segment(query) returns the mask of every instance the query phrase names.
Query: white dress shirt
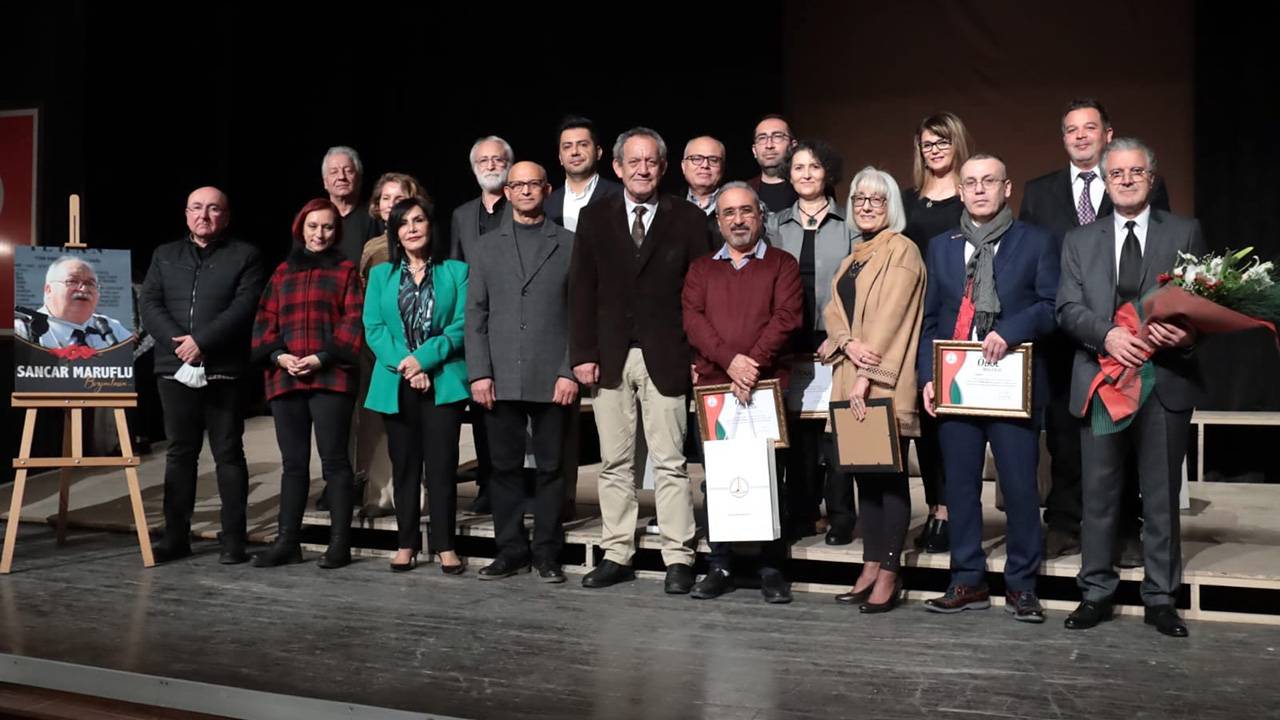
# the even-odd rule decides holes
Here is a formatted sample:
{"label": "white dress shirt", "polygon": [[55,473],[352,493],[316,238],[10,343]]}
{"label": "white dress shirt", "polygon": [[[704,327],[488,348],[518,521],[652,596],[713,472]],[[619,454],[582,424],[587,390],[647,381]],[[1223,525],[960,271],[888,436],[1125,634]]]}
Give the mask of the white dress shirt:
{"label": "white dress shirt", "polygon": [[597,185],[600,176],[597,172],[585,185],[581,194],[576,193],[570,188],[568,180],[565,181],[565,191],[563,211],[563,226],[571,232],[575,232],[580,212],[589,202]]}
{"label": "white dress shirt", "polygon": [[[1105,182],[1100,165],[1086,170],[1094,172],[1096,176],[1089,184],[1090,202],[1095,212],[1095,217],[1105,192]],[[1069,169],[1071,174],[1072,199],[1075,207],[1079,207],[1080,196],[1084,189],[1084,182],[1079,176],[1084,171],[1072,164]]]}
{"label": "white dress shirt", "polygon": [[628,233],[634,224],[636,215],[635,208],[642,206],[646,208],[642,220],[646,235],[651,227],[657,207],[657,195],[656,191],[649,201],[643,205],[633,202],[624,190],[624,199],[627,216],[626,221]]}
{"label": "white dress shirt", "polygon": [[1125,225],[1131,219],[1135,221],[1134,232],[1138,239],[1140,247],[1145,255],[1145,244],[1150,218],[1150,206],[1148,205],[1136,218],[1126,218],[1118,212],[1114,213],[1115,231],[1115,251],[1116,277],[1119,278],[1119,269],[1122,250],[1128,231]]}

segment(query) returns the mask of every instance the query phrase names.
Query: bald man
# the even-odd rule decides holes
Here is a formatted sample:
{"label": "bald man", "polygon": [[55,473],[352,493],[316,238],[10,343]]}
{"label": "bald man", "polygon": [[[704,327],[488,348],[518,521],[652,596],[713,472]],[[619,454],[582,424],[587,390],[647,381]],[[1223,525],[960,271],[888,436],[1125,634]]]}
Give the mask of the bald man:
{"label": "bald man", "polygon": [[[155,559],[160,563],[191,555],[190,524],[194,508],[198,459],[206,430],[214,460],[221,505],[221,564],[245,563],[248,475],[243,445],[245,390],[242,382],[252,375],[249,357],[253,321],[267,273],[257,248],[225,234],[231,215],[226,195],[215,187],[202,187],[189,194],[185,210],[188,232],[184,237],[156,248],[139,296],[139,309],[143,325],[155,339],[155,367],[168,445],[164,485],[165,538],[155,547]],[[204,382],[174,379],[184,365],[203,370]]]}
{"label": "bald man", "polygon": [[[494,562],[478,572],[481,580],[496,580],[529,571],[531,564],[543,582],[565,582],[560,560],[563,543],[562,505],[566,490],[562,468],[565,431],[579,388],[568,360],[567,285],[574,234],[545,218],[544,201],[551,191],[545,169],[531,161],[513,164],[502,192],[512,209],[512,221],[480,237],[467,254],[471,270],[467,299],[465,347],[473,402],[483,409],[493,468],[490,483],[498,555]],[[536,470],[534,535],[531,547],[523,527],[525,500],[523,469],[526,447],[526,427],[531,425]]]}

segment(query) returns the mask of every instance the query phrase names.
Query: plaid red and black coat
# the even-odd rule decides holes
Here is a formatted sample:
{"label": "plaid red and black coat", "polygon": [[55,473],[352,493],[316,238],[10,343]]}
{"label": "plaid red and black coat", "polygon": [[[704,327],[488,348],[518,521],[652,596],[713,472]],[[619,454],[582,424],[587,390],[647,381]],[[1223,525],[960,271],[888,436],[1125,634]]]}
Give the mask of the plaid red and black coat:
{"label": "plaid red and black coat", "polygon": [[[296,243],[289,258],[274,271],[261,297],[255,321],[252,353],[254,362],[265,365],[266,395],[268,400],[297,390],[323,390],[355,394],[359,380],[359,355],[363,341],[362,315],[363,295],[358,267],[344,258],[336,248],[317,254],[306,253],[301,243]],[[303,358],[316,354],[323,363],[320,369],[305,377],[294,377],[277,365],[272,358],[279,351]]]}

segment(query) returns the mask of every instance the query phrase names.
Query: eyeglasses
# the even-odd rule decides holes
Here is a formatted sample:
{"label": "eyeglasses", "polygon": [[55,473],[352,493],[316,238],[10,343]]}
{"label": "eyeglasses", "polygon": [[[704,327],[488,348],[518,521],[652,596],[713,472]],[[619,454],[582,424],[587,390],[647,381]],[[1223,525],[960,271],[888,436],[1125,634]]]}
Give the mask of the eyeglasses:
{"label": "eyeglasses", "polygon": [[963,181],[962,186],[966,191],[972,191],[976,189],[979,184],[987,191],[993,191],[999,187],[1006,180],[993,176],[988,176],[979,180],[975,178],[967,178]]}
{"label": "eyeglasses", "polygon": [[874,196],[856,195],[852,198],[854,207],[861,207],[868,204],[871,208],[877,209],[885,207],[888,198],[881,196]]}
{"label": "eyeglasses", "polygon": [[762,133],[754,137],[754,143],[757,145],[766,145],[771,141],[776,144],[781,144],[790,139],[789,135],[781,131],[777,131],[772,133]]}
{"label": "eyeglasses", "polygon": [[1150,172],[1148,168],[1140,167],[1133,167],[1126,170],[1118,168],[1107,172],[1107,179],[1111,182],[1123,182],[1127,175],[1134,182],[1140,182],[1149,176]]}
{"label": "eyeglasses", "polygon": [[521,193],[527,188],[531,191],[545,187],[545,180],[530,180],[528,181],[514,181],[506,183],[506,187],[514,193]]}
{"label": "eyeglasses", "polygon": [[711,155],[689,155],[683,159],[695,166],[700,166],[705,162],[711,167],[719,167],[723,161],[723,157]]}
{"label": "eyeglasses", "polygon": [[503,167],[507,166],[507,159],[503,156],[487,156],[477,158],[475,162],[476,167],[494,166],[495,167]]}
{"label": "eyeglasses", "polygon": [[210,216],[220,216],[225,211],[221,206],[214,204],[207,205],[197,204],[193,204],[186,207],[187,211],[195,214],[199,214],[203,211],[207,211]]}
{"label": "eyeglasses", "polygon": [[98,291],[98,283],[92,280],[84,280],[62,279],[51,281],[64,284],[67,288],[75,290],[77,289],[86,290],[94,292]]}
{"label": "eyeglasses", "polygon": [[951,148],[952,144],[951,140],[943,138],[936,141],[927,141],[918,143],[922,154],[928,154],[935,150],[944,151]]}
{"label": "eyeglasses", "polygon": [[759,209],[748,206],[739,209],[731,208],[727,208],[719,213],[722,218],[732,221],[737,219],[748,220],[755,217],[759,214]]}

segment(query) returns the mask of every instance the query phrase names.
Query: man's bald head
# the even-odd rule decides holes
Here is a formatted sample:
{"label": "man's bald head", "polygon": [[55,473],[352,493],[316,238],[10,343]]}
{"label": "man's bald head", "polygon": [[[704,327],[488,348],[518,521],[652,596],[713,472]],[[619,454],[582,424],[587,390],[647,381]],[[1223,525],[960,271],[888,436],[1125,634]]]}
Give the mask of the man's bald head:
{"label": "man's bald head", "polygon": [[522,161],[510,166],[504,191],[506,198],[512,205],[516,221],[531,224],[538,222],[544,214],[543,204],[551,189],[547,179],[547,172],[540,164],[528,161]]}
{"label": "man's bald head", "polygon": [[187,201],[186,210],[187,225],[192,237],[203,244],[220,235],[228,225],[230,217],[228,200],[225,194],[216,187],[206,186],[197,189],[190,194]]}

